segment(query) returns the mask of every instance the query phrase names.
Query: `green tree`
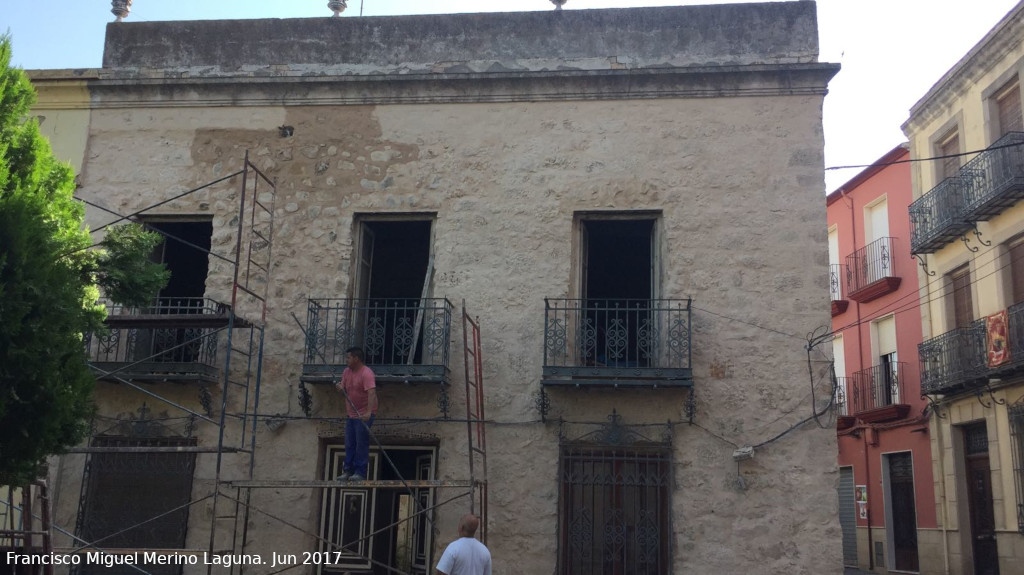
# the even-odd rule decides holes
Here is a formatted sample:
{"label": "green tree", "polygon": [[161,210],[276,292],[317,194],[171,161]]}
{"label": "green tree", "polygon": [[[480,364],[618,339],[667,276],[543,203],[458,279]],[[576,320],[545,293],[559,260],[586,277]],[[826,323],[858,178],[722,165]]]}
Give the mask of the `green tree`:
{"label": "green tree", "polygon": [[23,71],[11,67],[11,42],[9,36],[0,36],[0,485],[24,485],[36,477],[45,458],[81,441],[87,432],[92,405],[93,376],[86,362],[83,333],[103,330],[104,309],[96,304],[100,285],[114,300],[130,305],[145,302],[165,284],[169,274],[163,266],[148,262],[148,256],[161,238],[135,224],[111,228],[99,249],[93,249],[91,238],[83,222],[84,206],[73,199],[75,186],[72,169],[54,158],[47,140],[40,134],[37,121],[28,115],[36,94]]}

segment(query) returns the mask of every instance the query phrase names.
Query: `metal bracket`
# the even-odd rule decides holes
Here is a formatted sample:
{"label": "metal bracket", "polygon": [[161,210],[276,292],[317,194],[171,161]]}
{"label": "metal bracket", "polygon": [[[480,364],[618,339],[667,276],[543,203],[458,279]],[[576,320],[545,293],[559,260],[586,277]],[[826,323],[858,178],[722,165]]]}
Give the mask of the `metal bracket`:
{"label": "metal bracket", "polygon": [[550,411],[550,398],[542,384],[539,392],[536,394],[535,401],[535,405],[541,417],[541,421],[546,423],[547,419],[546,418]]}
{"label": "metal bracket", "polygon": [[941,404],[929,395],[921,395],[921,398],[929,402],[929,406],[939,419],[945,419],[948,417],[942,414],[941,410]]}
{"label": "metal bracket", "polygon": [[437,406],[443,417],[446,421],[450,418],[451,402],[450,396],[447,389],[447,386],[441,384],[437,402]]}
{"label": "metal bracket", "polygon": [[912,258],[917,260],[919,265],[925,272],[927,276],[932,277],[936,276],[936,272],[929,270],[926,258],[920,254],[913,254]]}
{"label": "metal bracket", "polygon": [[199,389],[199,401],[204,411],[205,415],[209,416],[213,416],[212,401],[212,396],[207,386],[201,386]]}
{"label": "metal bracket", "polygon": [[695,418],[697,406],[693,387],[691,387],[684,405],[684,408],[689,424],[693,424],[694,418]]}
{"label": "metal bracket", "polygon": [[970,241],[967,235],[962,235],[964,236],[960,236],[960,239],[968,250],[973,253],[976,253],[981,249],[970,245]]}
{"label": "metal bracket", "polygon": [[[986,382],[985,387],[976,391],[976,396],[984,408],[991,408],[993,407],[992,403],[1000,405],[1006,405],[1006,401],[1003,399],[996,398],[989,382]],[[988,404],[982,401],[983,391],[987,392],[992,402]]]}
{"label": "metal bracket", "polygon": [[312,398],[310,393],[304,382],[300,380],[298,388],[298,400],[300,408],[306,417],[310,417],[312,412]]}
{"label": "metal bracket", "polygon": [[986,247],[992,246],[992,242],[982,239],[982,233],[978,229],[976,224],[973,229],[973,233],[976,237],[979,243]]}

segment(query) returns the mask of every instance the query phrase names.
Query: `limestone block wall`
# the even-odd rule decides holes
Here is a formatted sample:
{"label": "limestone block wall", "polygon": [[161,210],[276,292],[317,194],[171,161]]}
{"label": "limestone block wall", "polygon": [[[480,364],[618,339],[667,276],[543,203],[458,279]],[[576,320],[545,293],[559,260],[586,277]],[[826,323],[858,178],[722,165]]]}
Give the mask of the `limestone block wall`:
{"label": "limestone block wall", "polygon": [[[260,412],[299,416],[296,394],[302,364],[303,336],[291,314],[304,321],[308,298],[351,296],[355,218],[361,214],[433,214],[434,295],[465,304],[482,325],[489,425],[490,541],[497,573],[553,573],[557,562],[559,420],[603,421],[614,409],[628,425],[683,421],[685,390],[551,390],[552,410],[545,424],[533,406],[541,375],[544,297],[573,297],[579,252],[573,214],[582,211],[656,210],[660,215],[658,292],[665,298],[693,298],[693,362],[698,426],[673,424],[672,557],[675,572],[838,573],[840,562],[834,431],[808,423],[739,465],[730,457],[735,446],[764,442],[812,413],[804,334],[828,322],[822,167],[821,95],[763,97],[360,106],[164,107],[156,105],[106,106],[93,110],[80,194],[125,214],[238,170],[245,154],[278,183],[273,271]],[[299,553],[315,549],[320,497],[311,490],[259,490],[253,504],[306,530],[287,529],[265,514],[253,514],[249,528],[251,552]],[[260,479],[313,479],[319,471],[324,422],[293,420],[277,433],[259,427],[256,473]],[[215,252],[232,246],[238,183],[232,180],[157,208],[153,214],[213,216]],[[466,429],[457,423],[428,423],[377,428],[384,437],[432,437],[439,445],[438,477],[466,478]],[[382,417],[436,417],[436,388],[395,386],[381,389]],[[452,399],[457,417],[464,400],[460,323],[452,326]],[[436,551],[453,537],[454,524],[469,505],[464,501],[440,508],[436,516]],[[226,301],[231,266],[211,257],[206,296]],[[204,547],[212,508],[199,503],[190,516],[189,547]],[[340,417],[344,409],[331,388],[313,388],[314,417]],[[126,409],[125,391],[102,386],[97,396],[101,412],[113,416]],[[211,468],[200,455],[193,496],[210,487]],[[68,516],[77,502],[76,487],[66,486],[59,513]],[[215,441],[215,432],[201,427],[200,444]],[[180,402],[198,409],[194,395],[181,391]],[[283,138],[279,126],[293,126],[292,135]],[[227,474],[242,468],[228,459]]]}

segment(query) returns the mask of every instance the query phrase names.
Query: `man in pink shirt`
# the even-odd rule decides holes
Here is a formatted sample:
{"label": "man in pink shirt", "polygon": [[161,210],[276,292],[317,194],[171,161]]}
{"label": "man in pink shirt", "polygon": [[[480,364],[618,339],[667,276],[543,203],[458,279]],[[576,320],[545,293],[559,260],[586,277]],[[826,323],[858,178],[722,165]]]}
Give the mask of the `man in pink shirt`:
{"label": "man in pink shirt", "polygon": [[375,384],[375,374],[364,362],[364,351],[358,347],[353,347],[346,350],[346,358],[347,366],[342,375],[341,381],[336,384],[336,388],[342,392],[348,414],[345,433],[345,457],[342,474],[336,478],[340,481],[364,481],[367,476],[369,454],[370,428],[374,421],[378,405]]}

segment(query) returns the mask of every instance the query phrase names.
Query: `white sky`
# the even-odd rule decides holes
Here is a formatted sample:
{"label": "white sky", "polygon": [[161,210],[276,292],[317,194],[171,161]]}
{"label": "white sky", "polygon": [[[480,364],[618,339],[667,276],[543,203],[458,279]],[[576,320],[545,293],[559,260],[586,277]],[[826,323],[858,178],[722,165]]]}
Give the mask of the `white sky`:
{"label": "white sky", "polygon": [[[821,61],[842,63],[843,69],[831,82],[824,110],[825,166],[869,164],[905,139],[900,129],[912,106],[933,84],[992,28],[1019,0],[818,0]],[[7,30],[13,35],[14,63],[26,69],[100,67],[106,22],[113,21],[108,0],[0,0],[0,31]],[[330,17],[327,0],[135,0],[128,21],[290,17]],[[343,17],[359,16],[361,2],[365,16],[438,13],[551,10],[553,6],[548,0],[351,0]],[[736,3],[742,0],[568,0],[565,10],[597,8]],[[829,192],[854,176],[859,170],[832,170],[825,174]]]}

